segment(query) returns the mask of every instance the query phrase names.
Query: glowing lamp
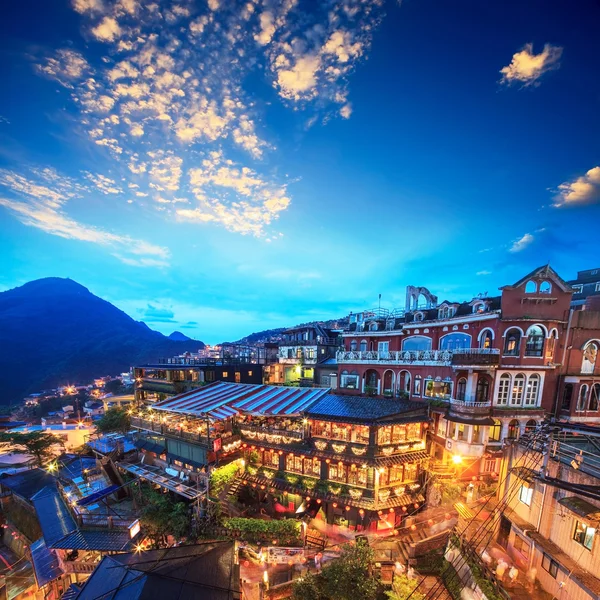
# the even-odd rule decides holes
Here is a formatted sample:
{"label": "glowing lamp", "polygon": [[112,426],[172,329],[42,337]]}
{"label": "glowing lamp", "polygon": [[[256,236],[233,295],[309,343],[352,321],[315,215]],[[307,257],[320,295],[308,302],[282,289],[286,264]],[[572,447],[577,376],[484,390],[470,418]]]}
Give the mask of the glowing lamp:
{"label": "glowing lamp", "polygon": [[338,506],[339,505],[335,502],[332,503],[333,508],[337,508]]}
{"label": "glowing lamp", "polygon": [[365,513],[366,512],[362,509],[359,510],[359,514],[362,518],[363,517]]}
{"label": "glowing lamp", "polygon": [[417,503],[415,503],[414,506],[415,509],[418,509],[419,508],[419,504]]}
{"label": "glowing lamp", "polygon": [[461,464],[463,460],[462,456],[458,455],[453,455],[452,458],[452,462],[457,465]]}
{"label": "glowing lamp", "polygon": [[390,514],[393,514],[395,512],[394,508],[390,508],[389,511]]}
{"label": "glowing lamp", "polygon": [[305,499],[308,503],[310,501],[310,497],[308,496],[307,495]]}
{"label": "glowing lamp", "polygon": [[402,506],[402,510],[403,512],[407,512],[407,508],[406,506]]}
{"label": "glowing lamp", "polygon": [[350,511],[351,507],[350,506],[346,506],[345,509],[346,511]]}
{"label": "glowing lamp", "polygon": [[410,529],[413,531],[415,531],[417,528],[415,524],[414,524],[412,525],[411,525]]}

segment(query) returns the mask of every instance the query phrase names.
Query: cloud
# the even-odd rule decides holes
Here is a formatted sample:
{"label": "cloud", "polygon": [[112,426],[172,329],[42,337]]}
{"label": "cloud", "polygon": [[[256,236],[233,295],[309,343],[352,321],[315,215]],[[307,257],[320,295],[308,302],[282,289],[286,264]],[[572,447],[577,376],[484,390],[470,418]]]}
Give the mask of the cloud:
{"label": "cloud", "polygon": [[100,41],[113,41],[120,35],[121,29],[115,18],[106,16],[98,25],[91,30],[92,34]]}
{"label": "cloud", "polygon": [[499,72],[502,74],[501,83],[507,84],[511,84],[516,82],[521,83],[525,86],[536,84],[537,80],[547,71],[558,69],[560,65],[559,62],[563,51],[562,47],[546,44],[542,52],[538,54],[533,54],[533,44],[529,43],[520,51],[514,54],[510,64],[502,68]]}
{"label": "cloud", "polygon": [[523,250],[531,244],[534,240],[534,236],[526,232],[520,239],[514,241],[510,247],[509,252],[514,253],[519,252]]}
{"label": "cloud", "polygon": [[481,270],[476,273],[477,276],[484,276],[492,274],[492,272],[487,270]]}
{"label": "cloud", "polygon": [[[0,172],[0,186],[10,193],[13,197],[0,196],[0,204],[15,215],[24,225],[31,226],[61,238],[93,243],[107,248],[124,263],[139,266],[148,266],[159,267],[168,265],[169,252],[166,248],[125,235],[111,232],[96,226],[84,224],[69,216],[65,211],[65,205],[71,200],[82,197],[90,191],[86,186],[51,169],[32,170],[30,178],[3,168]],[[100,176],[90,176],[93,184],[103,186],[108,185]]]}
{"label": "cloud", "polygon": [[168,308],[163,308],[148,304],[146,309],[143,311],[142,316],[143,320],[154,323],[157,322],[165,322],[172,323],[176,322],[174,318],[174,311]]}
{"label": "cloud", "polygon": [[554,199],[554,205],[558,207],[563,206],[567,206],[591,204],[600,202],[600,166],[588,170],[586,174],[577,178],[573,181],[563,183],[558,186],[558,192]]}
{"label": "cloud", "polygon": [[36,68],[40,74],[56,80],[65,87],[72,88],[75,82],[91,72],[90,66],[85,59],[79,52],[69,49],[61,49],[56,52],[54,56],[48,57],[43,64],[36,65]]}
{"label": "cloud", "polygon": [[102,0],[73,0],[72,4],[75,11],[82,14],[88,12],[101,12],[105,9]]}
{"label": "cloud", "polygon": [[92,182],[97,189],[104,194],[119,194],[123,192],[122,188],[119,187],[115,181],[103,175],[99,174],[94,174],[87,172],[89,173],[85,173],[85,178]]}

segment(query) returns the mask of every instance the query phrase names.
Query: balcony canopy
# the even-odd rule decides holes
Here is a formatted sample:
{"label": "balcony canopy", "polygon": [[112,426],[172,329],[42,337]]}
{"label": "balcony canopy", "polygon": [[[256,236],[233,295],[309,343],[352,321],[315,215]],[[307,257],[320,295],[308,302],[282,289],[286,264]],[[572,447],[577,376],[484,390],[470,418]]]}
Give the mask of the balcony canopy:
{"label": "balcony canopy", "polygon": [[220,382],[215,383],[184,393],[154,404],[152,408],[156,410],[191,416],[217,419],[222,419],[233,416],[239,413],[246,413],[279,416],[288,416],[300,414],[314,402],[329,393],[330,389],[310,388],[300,388]]}

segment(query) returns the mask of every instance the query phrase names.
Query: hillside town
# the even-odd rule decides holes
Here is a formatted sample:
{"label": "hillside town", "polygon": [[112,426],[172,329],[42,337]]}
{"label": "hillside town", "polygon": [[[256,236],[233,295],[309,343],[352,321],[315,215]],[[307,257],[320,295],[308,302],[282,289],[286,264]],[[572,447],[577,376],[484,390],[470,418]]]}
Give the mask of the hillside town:
{"label": "hillside town", "polygon": [[222,345],[132,366],[131,372],[33,393],[0,419],[1,575],[4,597],[58,600],[150,597],[243,600],[356,598],[504,600],[521,598],[599,600],[600,594],[600,266],[566,281],[548,264],[502,286],[498,294],[448,300],[423,287],[407,286],[404,307],[362,308],[349,314],[339,329],[316,324],[291,328],[268,342]]}

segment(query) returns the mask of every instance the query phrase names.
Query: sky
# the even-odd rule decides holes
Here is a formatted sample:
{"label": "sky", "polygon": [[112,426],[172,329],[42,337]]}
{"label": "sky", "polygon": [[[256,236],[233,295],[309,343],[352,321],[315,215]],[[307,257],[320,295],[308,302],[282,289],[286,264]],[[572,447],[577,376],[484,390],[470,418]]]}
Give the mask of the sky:
{"label": "sky", "polygon": [[20,0],[4,8],[0,31],[0,292],[45,276],[69,277],[163,334],[178,330],[209,343],[235,339],[263,329],[338,317],[374,306],[404,307],[406,285],[426,286],[441,299],[466,300],[513,282],[548,261],[567,280],[578,271],[600,266],[600,76],[600,2],[441,0],[320,0],[168,0],[164,1],[118,0]]}

